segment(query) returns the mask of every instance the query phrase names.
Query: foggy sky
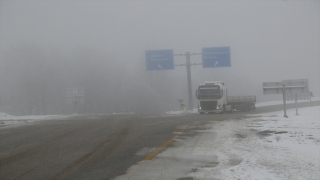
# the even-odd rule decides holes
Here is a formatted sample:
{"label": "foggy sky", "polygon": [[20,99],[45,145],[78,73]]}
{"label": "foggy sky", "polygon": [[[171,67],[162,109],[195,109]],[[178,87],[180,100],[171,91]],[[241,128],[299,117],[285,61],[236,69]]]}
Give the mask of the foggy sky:
{"label": "foggy sky", "polygon": [[[0,58],[4,59],[4,54],[20,44],[28,44],[46,49],[58,49],[67,54],[72,54],[76,49],[86,48],[94,50],[109,57],[113,57],[113,61],[121,62],[120,68],[124,68],[130,73],[136,73],[136,67],[141,65],[144,60],[144,50],[165,49],[173,49],[174,53],[195,52],[201,52],[203,47],[211,47],[230,46],[231,52],[231,68],[209,68],[203,69],[202,66],[192,67],[192,85],[194,90],[201,81],[210,80],[221,80],[227,82],[228,87],[235,87],[233,81],[243,81],[243,86],[249,81],[255,86],[255,90],[249,90],[237,84],[238,89],[248,90],[248,94],[262,94],[262,82],[279,81],[287,79],[309,79],[310,89],[315,95],[320,96],[320,1],[300,1],[284,0],[262,1],[126,1],[2,1],[0,3]],[[182,93],[181,97],[187,99],[186,72],[185,67],[175,67],[175,70],[151,72],[149,74],[166,74],[176,81],[178,87],[185,86],[185,91],[177,90],[177,96]],[[191,62],[201,62],[201,56],[191,56]],[[183,57],[175,57],[175,64],[186,62]],[[237,91],[228,90],[232,93]]]}

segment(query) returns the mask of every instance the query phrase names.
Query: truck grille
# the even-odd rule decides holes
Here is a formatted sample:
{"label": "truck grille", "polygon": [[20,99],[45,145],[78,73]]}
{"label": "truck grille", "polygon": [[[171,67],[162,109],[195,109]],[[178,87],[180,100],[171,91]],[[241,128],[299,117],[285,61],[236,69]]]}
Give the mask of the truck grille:
{"label": "truck grille", "polygon": [[202,110],[215,110],[217,106],[217,101],[200,101],[200,105]]}

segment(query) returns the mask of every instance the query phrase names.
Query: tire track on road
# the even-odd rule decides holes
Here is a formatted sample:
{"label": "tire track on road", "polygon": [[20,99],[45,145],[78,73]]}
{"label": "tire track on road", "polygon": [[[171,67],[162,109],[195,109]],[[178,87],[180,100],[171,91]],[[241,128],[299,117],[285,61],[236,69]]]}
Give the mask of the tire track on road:
{"label": "tire track on road", "polygon": [[[56,141],[58,142],[61,139],[75,133],[82,134],[88,131],[89,128],[91,131],[96,131],[99,129],[103,129],[100,124],[95,124],[90,128],[91,122],[82,124],[70,130],[60,133],[51,137],[45,138],[40,140],[40,141],[28,143],[23,145],[18,146],[12,151],[18,151],[14,154],[6,153],[9,155],[0,158],[0,177],[9,177],[15,179],[19,179],[30,172],[37,169],[58,156],[58,154],[51,156],[48,154],[44,154],[49,145]],[[28,166],[23,167],[23,169],[13,166],[14,164],[27,158],[30,158],[34,156],[39,156],[40,153],[41,158],[35,158],[34,161],[30,162]],[[11,167],[8,170],[7,167]],[[5,153],[7,152],[2,152]]]}
{"label": "tire track on road", "polygon": [[118,146],[123,142],[125,138],[128,134],[129,128],[129,123],[127,123],[124,128],[122,128],[110,136],[106,137],[105,140],[102,141],[95,146],[87,153],[75,160],[65,167],[63,168],[57,173],[52,177],[49,179],[68,179],[68,175],[72,175],[78,171],[82,172],[85,171],[89,171],[98,167],[105,161],[106,161],[107,157],[111,155]]}
{"label": "tire track on road", "polygon": [[82,126],[81,128],[80,126],[73,129],[55,136],[41,140],[42,143],[34,142],[28,143],[20,146],[16,148],[16,151],[18,151],[18,153],[12,154],[6,157],[1,158],[0,161],[0,175],[3,177],[14,177],[14,179],[19,179],[28,173],[38,168],[47,162],[51,159],[53,159],[47,156],[44,156],[46,157],[40,159],[36,159],[32,164],[31,166],[24,167],[23,170],[18,170],[14,169],[16,168],[3,171],[5,167],[23,160],[26,158],[34,156],[40,153],[41,151],[42,150],[46,148],[48,143],[49,144],[53,142],[51,141],[55,141],[71,134],[77,132],[77,133],[86,131],[86,126]]}

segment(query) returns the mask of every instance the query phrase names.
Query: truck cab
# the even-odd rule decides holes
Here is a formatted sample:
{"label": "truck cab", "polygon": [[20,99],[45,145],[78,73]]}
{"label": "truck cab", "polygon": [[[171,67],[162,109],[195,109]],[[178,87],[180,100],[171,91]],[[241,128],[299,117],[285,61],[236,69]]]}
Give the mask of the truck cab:
{"label": "truck cab", "polygon": [[202,114],[206,112],[211,113],[222,113],[231,110],[231,106],[227,106],[227,89],[224,83],[220,81],[205,81],[204,83],[200,84],[197,90],[196,91],[196,96],[199,101],[198,110],[199,113]]}

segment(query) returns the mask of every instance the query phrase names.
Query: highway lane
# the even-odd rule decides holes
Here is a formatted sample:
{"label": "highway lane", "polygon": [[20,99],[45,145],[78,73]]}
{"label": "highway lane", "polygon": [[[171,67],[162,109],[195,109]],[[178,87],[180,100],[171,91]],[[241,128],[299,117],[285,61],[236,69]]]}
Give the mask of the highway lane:
{"label": "highway lane", "polygon": [[[214,121],[222,121],[228,119],[240,118],[248,113],[250,114],[270,112],[284,109],[282,105],[276,105],[274,106],[261,107],[249,112],[236,112],[232,114],[225,114],[203,115],[194,114],[179,116],[143,115],[118,115],[74,117],[66,120],[59,120],[41,121],[29,125],[0,130],[0,175],[1,179],[97,179],[110,179],[125,173],[128,168],[134,164],[144,159],[150,160],[161,151],[171,145],[176,136],[195,136],[194,129],[203,129],[205,124]],[[299,107],[309,106],[309,103],[299,103]],[[320,105],[320,102],[312,102],[312,105]],[[287,108],[295,108],[294,104],[290,104]],[[142,150],[146,150],[145,153],[140,153]]]}
{"label": "highway lane", "polygon": [[133,164],[141,160],[146,157],[134,155],[140,150],[145,147],[157,147],[167,140],[172,138],[172,133],[177,131],[177,127],[193,121],[193,118],[187,117],[173,117],[116,115],[118,116],[88,117],[80,117],[67,120],[49,121],[45,121],[35,124],[2,130],[0,134],[1,139],[0,146],[0,176],[4,179],[107,179],[122,174]]}

